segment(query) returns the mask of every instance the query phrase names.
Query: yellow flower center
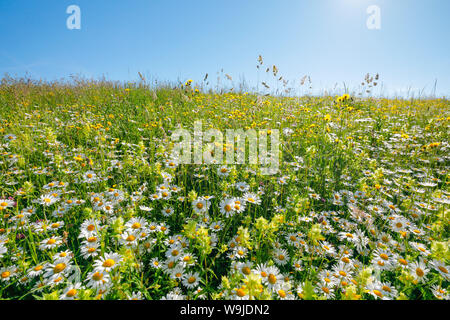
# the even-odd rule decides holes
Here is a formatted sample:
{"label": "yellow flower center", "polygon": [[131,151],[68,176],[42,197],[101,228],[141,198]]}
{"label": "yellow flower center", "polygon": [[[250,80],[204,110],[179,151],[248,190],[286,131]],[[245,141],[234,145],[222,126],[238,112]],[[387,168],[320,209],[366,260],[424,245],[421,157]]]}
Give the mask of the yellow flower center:
{"label": "yellow flower center", "polygon": [[245,296],[245,292],[243,288],[240,288],[236,290],[236,295],[240,297],[244,297]]}
{"label": "yellow flower center", "polygon": [[194,283],[196,280],[196,278],[192,276],[190,278],[189,276],[188,283],[190,284]]}
{"label": "yellow flower center", "polygon": [[244,267],[243,269],[242,267],[242,271],[245,275],[249,275],[251,271],[249,267]]}
{"label": "yellow flower center", "polygon": [[97,272],[93,274],[92,279],[96,280],[94,281],[99,281],[103,279],[103,274],[102,274],[98,272]]}
{"label": "yellow flower center", "polygon": [[382,296],[383,298],[383,294],[378,290],[373,290],[373,293],[377,296],[381,298]]}
{"label": "yellow flower center", "polygon": [[389,292],[393,291],[387,286],[385,284],[382,288],[382,290]]}
{"label": "yellow flower center", "polygon": [[141,226],[142,225],[138,222],[135,222],[132,226],[133,229],[139,229]]}
{"label": "yellow flower center", "polygon": [[106,259],[103,263],[103,267],[108,267],[108,268],[113,266],[115,265],[115,261],[112,259]]}
{"label": "yellow flower center", "polygon": [[63,271],[66,267],[66,264],[64,263],[60,263],[56,265],[55,266],[53,269],[54,273],[59,273]]}
{"label": "yellow flower center", "polygon": [[268,276],[268,279],[269,283],[273,285],[274,284],[277,282],[277,279],[275,275],[271,274]]}
{"label": "yellow flower center", "polygon": [[448,271],[445,267],[441,266],[438,266],[438,269],[442,272],[446,274],[448,273]]}
{"label": "yellow flower center", "polygon": [[69,290],[66,294],[67,297],[73,297],[77,294],[77,290],[76,289],[73,289]]}
{"label": "yellow flower center", "polygon": [[405,259],[399,259],[399,261],[398,259],[399,263],[406,266],[408,263]]}
{"label": "yellow flower center", "polygon": [[388,255],[387,255],[383,253],[384,254],[380,254],[380,257],[384,260],[388,260],[389,259]]}
{"label": "yellow flower center", "polygon": [[423,277],[424,276],[424,272],[421,268],[417,268],[416,270],[416,274],[420,277]]}

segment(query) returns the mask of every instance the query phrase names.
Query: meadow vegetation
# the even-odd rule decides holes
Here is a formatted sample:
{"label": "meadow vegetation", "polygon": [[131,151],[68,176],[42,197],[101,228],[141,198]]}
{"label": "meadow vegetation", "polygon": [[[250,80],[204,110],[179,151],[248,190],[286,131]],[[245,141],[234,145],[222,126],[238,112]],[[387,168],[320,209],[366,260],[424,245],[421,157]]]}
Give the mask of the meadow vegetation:
{"label": "meadow vegetation", "polygon": [[[0,87],[0,298],[7,299],[448,299],[450,194],[449,187],[449,136],[450,102],[445,99],[389,99],[352,96],[315,96],[263,95],[236,90],[221,92],[208,91],[190,81],[177,86],[147,86],[144,81],[126,84],[102,81],[41,82],[4,78]],[[199,119],[205,129],[255,129],[269,133],[276,128],[281,135],[279,173],[263,176],[258,165],[215,165],[181,164],[171,157],[171,133],[178,128],[191,129]],[[236,146],[223,144],[224,150]]]}

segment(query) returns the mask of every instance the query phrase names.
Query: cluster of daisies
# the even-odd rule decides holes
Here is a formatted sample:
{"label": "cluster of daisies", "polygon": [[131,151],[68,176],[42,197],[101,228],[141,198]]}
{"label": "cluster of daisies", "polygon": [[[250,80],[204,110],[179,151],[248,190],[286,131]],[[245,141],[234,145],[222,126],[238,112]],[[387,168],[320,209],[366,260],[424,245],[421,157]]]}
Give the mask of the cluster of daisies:
{"label": "cluster of daisies", "polygon": [[[370,117],[357,119],[353,122],[352,136],[370,137],[371,142],[351,138],[344,149],[355,165],[338,169],[314,167],[311,162],[318,148],[300,149],[294,140],[290,146],[298,153],[282,163],[278,175],[262,176],[255,166],[209,165],[182,165],[170,156],[168,139],[154,137],[145,141],[150,147],[120,141],[102,129],[85,148],[74,148],[50,135],[44,124],[26,128],[34,140],[33,154],[26,158],[18,153],[22,135],[6,134],[0,146],[1,187],[0,208],[0,298],[23,299],[277,299],[449,299],[448,287],[450,279],[448,226],[450,197],[448,189],[449,142],[429,143],[434,137],[420,125],[405,126],[412,119],[398,116],[385,121],[402,128],[402,133],[392,133],[384,126],[377,128]],[[73,123],[95,123],[95,117],[87,111],[83,116],[69,113],[69,121],[60,125],[73,128]],[[333,146],[342,127],[328,118],[326,142]],[[285,139],[293,139],[296,127],[282,127]]]}

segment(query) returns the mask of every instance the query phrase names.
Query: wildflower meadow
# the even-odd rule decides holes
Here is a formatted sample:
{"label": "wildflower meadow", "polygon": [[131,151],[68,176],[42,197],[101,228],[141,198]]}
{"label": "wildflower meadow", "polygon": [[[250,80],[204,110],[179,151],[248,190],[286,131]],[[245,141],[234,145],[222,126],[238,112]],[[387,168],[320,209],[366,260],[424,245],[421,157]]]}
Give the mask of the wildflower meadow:
{"label": "wildflower meadow", "polygon": [[[224,300],[397,300],[447,300],[450,276],[449,223],[450,216],[449,163],[449,136],[450,102],[444,98],[392,99],[353,95],[296,96],[284,93],[263,95],[242,90],[208,90],[191,80],[175,85],[148,86],[144,81],[122,84],[106,81],[44,82],[5,78],[0,86],[0,299],[88,300],[93,299],[122,300],[201,299]],[[249,136],[240,144],[235,140],[205,138],[209,129],[226,136],[229,129],[241,129],[240,133],[254,132],[259,145],[252,150]],[[192,139],[183,162],[174,151],[178,141],[173,135],[181,129]],[[206,162],[204,158],[217,156],[222,150],[224,154],[240,152],[245,156],[231,162],[226,156]],[[252,151],[260,151],[264,144],[266,159],[259,153],[249,162]],[[202,125],[195,131],[195,122]]]}

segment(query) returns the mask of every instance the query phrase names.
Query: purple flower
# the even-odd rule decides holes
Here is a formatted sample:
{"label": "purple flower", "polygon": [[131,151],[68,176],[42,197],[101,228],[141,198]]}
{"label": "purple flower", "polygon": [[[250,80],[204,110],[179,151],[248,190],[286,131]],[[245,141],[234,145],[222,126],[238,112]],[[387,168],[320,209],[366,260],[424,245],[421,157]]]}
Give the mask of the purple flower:
{"label": "purple flower", "polygon": [[19,232],[16,236],[16,240],[26,239],[25,238],[26,236],[24,234],[20,233]]}

